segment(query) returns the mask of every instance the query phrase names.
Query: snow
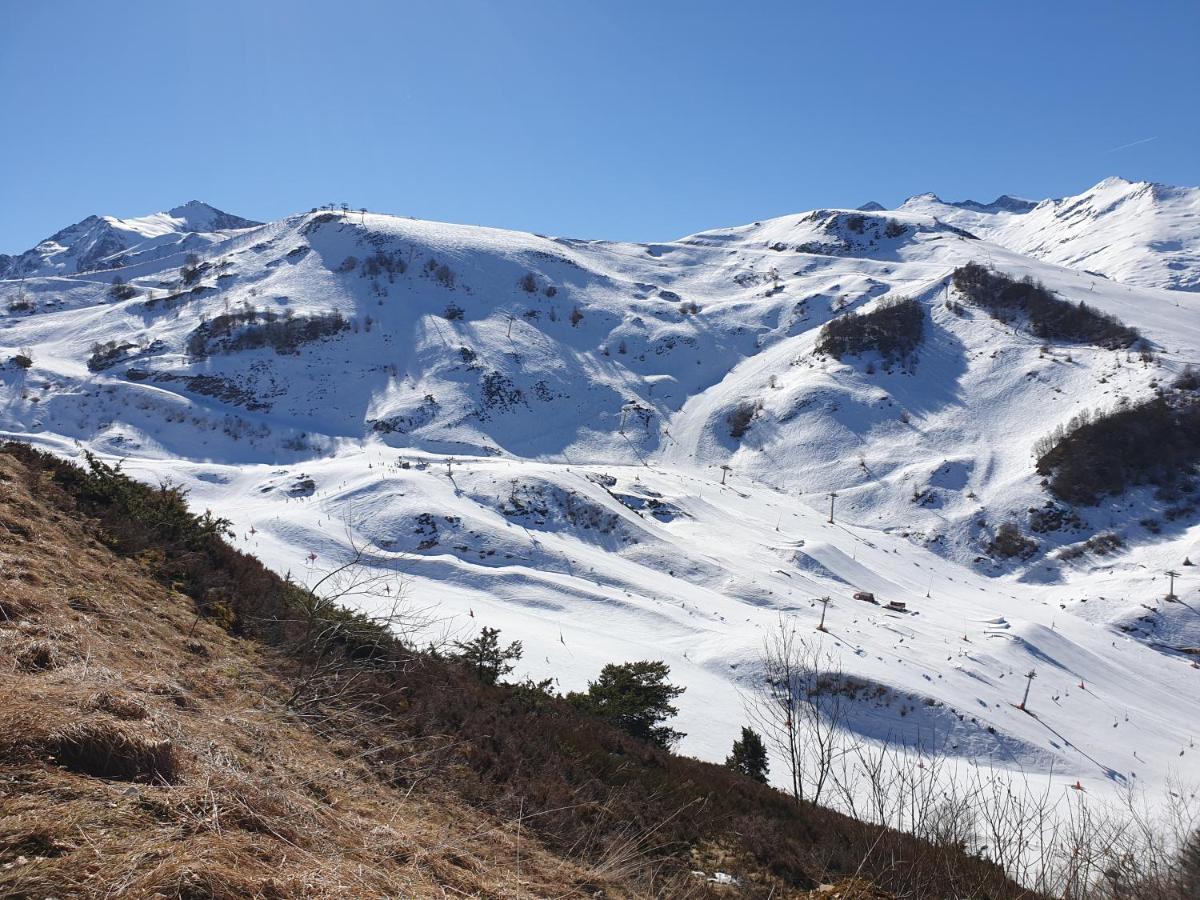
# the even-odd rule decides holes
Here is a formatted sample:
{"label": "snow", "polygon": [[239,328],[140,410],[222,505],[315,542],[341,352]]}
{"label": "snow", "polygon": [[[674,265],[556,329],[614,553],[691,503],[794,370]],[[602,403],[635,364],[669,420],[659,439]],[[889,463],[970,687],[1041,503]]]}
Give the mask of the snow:
{"label": "snow", "polygon": [[900,209],[928,213],[1017,252],[1128,284],[1200,292],[1200,189],[1141,182],[1110,177],[1080,195],[1033,204],[1005,196],[986,206],[969,201],[947,204],[931,193],[910,198]]}
{"label": "snow", "polygon": [[[171,478],[236,525],[237,543],[279,571],[309,576],[344,558],[349,534],[385,549],[415,606],[434,605],[452,629],[495,625],[527,648],[520,672],[578,689],[608,661],[663,658],[686,691],[679,703],[684,752],[722,760],[744,721],[740,693],[752,679],[763,633],[785,612],[830,648],[848,673],[886,688],[880,701],[857,704],[850,726],[862,736],[908,743],[1102,794],[1132,784],[1160,793],[1172,775],[1197,776],[1194,723],[1200,720],[1199,668],[1171,647],[1200,646],[1192,568],[1176,584],[1183,603],[1164,603],[1166,569],[1200,557],[1200,531],[1193,513],[1150,532],[1141,522],[1163,505],[1144,490],[1079,512],[1080,527],[1034,535],[1039,550],[1026,562],[989,559],[984,546],[1002,521],[1021,523],[1050,498],[1033,470],[1032,443],[1078,411],[1145,397],[1200,355],[1200,296],[1139,281],[1173,262],[1172,251],[1130,243],[1149,219],[1187,245],[1186,190],[1105,182],[1083,196],[1097,227],[1111,231],[1130,216],[1128,242],[1078,261],[1088,238],[1058,202],[952,205],[917,197],[896,211],[819,210],[649,245],[572,240],[372,214],[301,214],[268,225],[207,233],[199,291],[178,284],[179,256],[144,255],[122,271],[138,296],[114,301],[105,275],[57,269],[0,285],[0,359],[28,349],[33,369],[0,369],[0,430],[70,456],[88,446],[148,480]],[[954,314],[949,273],[970,259],[1036,278],[1069,300],[1083,300],[1141,329],[1157,352],[1153,364],[1123,352],[1044,343],[972,309]],[[927,308],[926,339],[910,372],[869,359],[826,360],[813,354],[820,326],[841,311],[865,309],[903,295]],[[300,319],[340,311],[351,327],[283,353],[264,347],[194,359],[185,350],[192,331],[250,305]],[[150,243],[214,223],[191,204],[120,226]],[[1117,553],[1056,560],[1054,551],[1113,529],[1127,542]],[[130,344],[115,366],[89,370],[93,344]],[[745,402],[759,408],[742,439],[730,436],[727,415]],[[1091,275],[1074,266],[1125,265],[1128,283]],[[852,598],[861,589],[907,606],[902,614]],[[1027,713],[1017,709],[1030,667],[1038,669]],[[822,596],[831,596],[824,635],[815,631]],[[1047,252],[1054,228],[1075,251]],[[394,267],[365,268],[377,252]],[[18,295],[34,309],[7,311]]]}
{"label": "snow", "polygon": [[161,265],[171,258],[177,267],[187,252],[198,251],[225,239],[232,233],[260,225],[256,222],[225,213],[203,202],[194,200],[170,210],[143,217],[123,219],[110,216],[92,216],[55,234],[19,256],[13,257],[0,255],[0,278],[9,278],[92,272],[123,268],[142,261],[153,261]]}

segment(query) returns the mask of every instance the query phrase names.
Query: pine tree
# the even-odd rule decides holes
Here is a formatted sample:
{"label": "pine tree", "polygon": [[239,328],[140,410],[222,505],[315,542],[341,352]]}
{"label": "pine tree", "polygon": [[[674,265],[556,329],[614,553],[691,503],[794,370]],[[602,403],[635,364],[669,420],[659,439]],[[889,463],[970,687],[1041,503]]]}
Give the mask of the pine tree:
{"label": "pine tree", "polygon": [[455,641],[454,646],[459,650],[458,657],[480,680],[487,684],[495,684],[501,676],[508,674],[514,669],[512,663],[522,658],[523,650],[521,641],[514,641],[505,648],[500,647],[498,638],[500,630],[484,626],[477,638],[466,643]]}
{"label": "pine tree", "polygon": [[683,693],[685,689],[668,683],[669,668],[663,661],[641,661],[630,663],[605,665],[597,680],[589,683],[587,693],[569,693],[568,698],[577,708],[606,720],[632,735],[667,749],[685,735],[662,724],[678,712],[671,702]]}
{"label": "pine tree", "polygon": [[760,735],[751,728],[742,726],[741,739],[733,742],[732,751],[725,761],[727,767],[760,782],[766,783],[769,764],[766,747]]}

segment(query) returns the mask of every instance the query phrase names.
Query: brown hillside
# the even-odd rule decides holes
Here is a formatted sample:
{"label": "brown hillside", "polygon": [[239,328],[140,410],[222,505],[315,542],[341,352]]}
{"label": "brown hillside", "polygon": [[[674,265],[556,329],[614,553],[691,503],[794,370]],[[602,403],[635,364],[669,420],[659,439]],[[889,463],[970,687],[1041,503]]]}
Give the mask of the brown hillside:
{"label": "brown hillside", "polygon": [[441,790],[411,794],[381,784],[355,743],[319,736],[284,709],[288,690],[271,653],[253,641],[233,637],[207,619],[196,620],[193,602],[156,582],[136,562],[116,557],[77,522],[33,498],[19,462],[0,453],[0,864],[0,895],[8,897],[122,896],[251,897],[527,897],[582,896],[587,885],[614,890],[603,875],[548,851],[516,822],[493,817]]}
{"label": "brown hillside", "polygon": [[[218,522],[189,514],[178,491],[140,486],[104,466],[88,471],[12,443],[0,450],[0,897],[770,897],[1023,897],[987,863],[792,800],[725,769],[650,747],[531,687],[485,686],[453,661],[417,652],[340,613],[324,613],[319,626],[334,638],[313,651],[312,622],[296,614],[304,594],[223,542]],[[328,679],[306,678],[332,658],[342,663]],[[735,876],[736,886],[709,883],[716,870]]]}

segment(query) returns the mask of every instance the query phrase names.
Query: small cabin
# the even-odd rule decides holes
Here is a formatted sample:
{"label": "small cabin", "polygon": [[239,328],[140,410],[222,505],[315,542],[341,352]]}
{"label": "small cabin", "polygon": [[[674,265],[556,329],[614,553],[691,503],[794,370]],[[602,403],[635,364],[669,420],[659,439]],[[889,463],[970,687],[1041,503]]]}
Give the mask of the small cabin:
{"label": "small cabin", "polygon": [[886,604],[887,609],[898,612],[907,612],[906,602],[898,601],[891,601]]}
{"label": "small cabin", "polygon": [[859,591],[853,594],[853,599],[877,605],[879,604],[872,592],[864,591]]}

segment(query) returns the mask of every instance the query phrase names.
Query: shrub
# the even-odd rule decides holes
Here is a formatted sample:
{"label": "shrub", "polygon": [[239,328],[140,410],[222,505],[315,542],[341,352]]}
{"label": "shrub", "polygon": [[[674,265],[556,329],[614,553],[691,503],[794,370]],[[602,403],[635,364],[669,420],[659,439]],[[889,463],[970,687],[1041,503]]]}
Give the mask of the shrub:
{"label": "shrub", "polygon": [[199,278],[201,273],[199,257],[193,253],[189,253],[185,258],[185,262],[180,271],[180,276],[185,286],[193,285]]}
{"label": "shrub", "polygon": [[955,287],[973,303],[985,309],[996,319],[1008,322],[1022,315],[1027,320],[1030,331],[1039,338],[1089,344],[1107,349],[1124,349],[1141,340],[1137,330],[1122,323],[1116,318],[1082,302],[1075,304],[1060,298],[1028,277],[1018,280],[975,263],[968,263],[954,271],[952,278]]}
{"label": "shrub", "polygon": [[869,312],[843,315],[828,322],[821,330],[816,348],[817,352],[840,359],[848,355],[877,351],[887,363],[906,361],[919,345],[923,337],[924,317],[920,304],[911,298],[899,298],[878,306]]}
{"label": "shrub", "polygon": [[13,313],[20,312],[30,312],[34,310],[35,306],[34,301],[27,295],[22,292],[8,302],[8,310]]}
{"label": "shrub", "polygon": [[584,316],[581,310],[578,306],[574,306],[570,315],[570,320],[573,327],[578,325]]}
{"label": "shrub", "polygon": [[230,353],[270,346],[279,354],[295,353],[299,345],[336,334],[348,328],[349,324],[339,311],[313,316],[293,316],[289,313],[281,317],[269,310],[263,313],[251,308],[246,310],[219,316],[198,326],[189,336],[187,343],[188,352],[194,357],[201,358],[217,353]]}
{"label": "shrub", "polygon": [[114,339],[103,344],[96,343],[92,347],[92,352],[87,364],[88,369],[93,372],[98,372],[110,368],[122,360],[135,345],[127,342],[118,344]]}
{"label": "shrub", "polygon": [[372,255],[363,260],[362,265],[363,273],[371,278],[384,274],[392,275],[397,274],[404,274],[407,270],[407,263],[399,253],[391,254],[379,249]]}
{"label": "shrub", "polygon": [[741,439],[749,429],[759,409],[758,403],[751,401],[743,401],[727,415],[726,421],[729,428],[730,436],[736,439]]}
{"label": "shrub", "polygon": [[1165,397],[1158,397],[1139,404],[1123,406],[1111,412],[1093,415],[1083,412],[1035,444],[1038,473],[1049,477],[1049,489],[1066,502],[1094,505],[1106,494],[1120,494],[1130,487],[1142,484],[1167,486],[1192,473],[1200,462],[1200,399],[1178,398],[1173,402]]}
{"label": "shrub", "polygon": [[452,302],[446,306],[443,312],[443,317],[448,320],[453,321],[463,319],[465,315],[464,309]]}
{"label": "shrub", "polygon": [[536,279],[533,273],[526,273],[518,282],[520,289],[529,293],[535,293],[538,288]]}
{"label": "shrub", "polygon": [[1005,523],[998,528],[994,537],[986,548],[991,555],[1006,558],[1018,557],[1027,559],[1037,548],[1037,542],[1024,535],[1014,523]]}
{"label": "shrub", "polygon": [[20,369],[27,370],[31,368],[33,364],[32,358],[28,354],[18,353],[11,357],[9,361],[11,365]]}
{"label": "shrub", "polygon": [[1187,364],[1176,379],[1172,385],[1176,390],[1195,391],[1200,390],[1200,377],[1191,364]]}
{"label": "shrub", "polygon": [[129,299],[137,295],[136,289],[128,284],[119,276],[115,276],[112,281],[109,293],[111,298],[116,301],[121,301]]}
{"label": "shrub", "polygon": [[1089,538],[1085,543],[1085,547],[1092,552],[1102,556],[1114,552],[1123,546],[1124,542],[1118,534],[1110,531],[1099,533]]}

